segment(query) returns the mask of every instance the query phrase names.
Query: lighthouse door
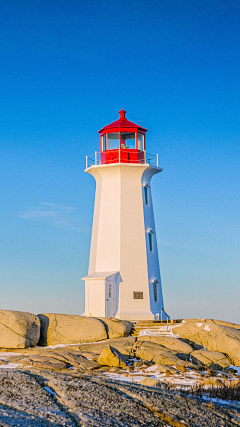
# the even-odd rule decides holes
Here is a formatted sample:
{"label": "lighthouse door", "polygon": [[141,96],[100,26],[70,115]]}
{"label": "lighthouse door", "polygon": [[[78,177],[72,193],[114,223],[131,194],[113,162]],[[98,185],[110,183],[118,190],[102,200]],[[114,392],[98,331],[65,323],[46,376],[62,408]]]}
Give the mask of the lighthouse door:
{"label": "lighthouse door", "polygon": [[114,282],[106,281],[106,317],[113,317],[114,313],[114,302],[115,286]]}

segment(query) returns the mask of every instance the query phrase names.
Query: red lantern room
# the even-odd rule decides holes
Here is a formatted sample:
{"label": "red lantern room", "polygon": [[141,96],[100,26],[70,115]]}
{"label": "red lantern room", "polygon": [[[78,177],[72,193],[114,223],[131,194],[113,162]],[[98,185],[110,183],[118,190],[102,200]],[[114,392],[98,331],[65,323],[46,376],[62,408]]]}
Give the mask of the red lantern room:
{"label": "red lantern room", "polygon": [[126,112],[123,109],[119,112],[120,116],[118,120],[104,127],[99,131],[100,137],[101,164],[118,163],[146,163],[146,156],[145,135],[148,130],[132,122],[127,120],[125,116]]}

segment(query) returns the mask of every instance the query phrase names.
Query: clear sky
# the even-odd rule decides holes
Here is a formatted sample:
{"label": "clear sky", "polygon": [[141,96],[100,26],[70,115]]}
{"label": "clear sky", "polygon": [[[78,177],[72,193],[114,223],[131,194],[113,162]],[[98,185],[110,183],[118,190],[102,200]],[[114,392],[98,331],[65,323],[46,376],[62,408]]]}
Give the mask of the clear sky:
{"label": "clear sky", "polygon": [[1,106],[0,123],[1,143],[0,287],[0,308],[29,311],[34,313],[49,312],[82,314],[84,307],[84,284],[80,278],[87,274],[95,189],[94,179],[84,172],[85,156],[99,149],[99,129],[117,119],[120,108],[127,110],[127,118],[149,129],[147,136],[147,152],[159,154],[159,162],[164,171],[152,179],[152,189],[165,308],[173,318],[208,317],[240,322],[240,109],[240,0],[124,0],[120,1],[74,0],[9,0],[1,2],[0,49]]}

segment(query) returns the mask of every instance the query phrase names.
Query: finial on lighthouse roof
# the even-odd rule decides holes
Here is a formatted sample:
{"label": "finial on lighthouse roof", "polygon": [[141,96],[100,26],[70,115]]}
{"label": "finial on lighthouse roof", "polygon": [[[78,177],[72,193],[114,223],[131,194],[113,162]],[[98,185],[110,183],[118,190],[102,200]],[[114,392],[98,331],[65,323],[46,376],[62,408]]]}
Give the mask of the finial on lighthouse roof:
{"label": "finial on lighthouse roof", "polygon": [[121,118],[125,118],[126,111],[124,111],[123,109],[119,111],[120,117]]}
{"label": "finial on lighthouse roof", "polygon": [[144,133],[147,132],[147,129],[132,122],[128,120],[125,118],[126,111],[122,109],[118,112],[120,116],[118,120],[106,126],[99,130],[99,133],[106,132],[106,131],[115,132],[119,132],[120,129],[127,128],[136,128],[134,131],[136,132],[137,129],[144,131]]}

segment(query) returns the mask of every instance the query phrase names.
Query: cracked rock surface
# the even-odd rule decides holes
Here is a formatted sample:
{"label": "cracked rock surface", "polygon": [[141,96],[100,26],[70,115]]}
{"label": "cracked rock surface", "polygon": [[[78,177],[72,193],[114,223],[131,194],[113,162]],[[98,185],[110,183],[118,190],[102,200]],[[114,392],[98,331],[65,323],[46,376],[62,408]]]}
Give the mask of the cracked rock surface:
{"label": "cracked rock surface", "polygon": [[24,348],[36,345],[38,343],[40,335],[40,322],[37,316],[33,314],[25,312],[14,311],[4,310],[0,310],[0,347],[7,348]]}
{"label": "cracked rock surface", "polygon": [[182,339],[192,341],[206,348],[210,351],[218,352],[226,354],[236,366],[240,365],[240,330],[233,327],[226,326],[223,324],[217,324],[213,320],[208,322],[204,321],[188,321],[172,327],[172,332],[177,335]]}
{"label": "cracked rock surface", "polygon": [[[212,369],[205,373],[207,377],[202,379],[202,368],[189,361],[191,354],[200,357],[201,351],[193,351],[192,347],[176,338],[125,337],[93,343],[62,346],[40,347],[10,351],[4,350],[0,354],[0,427],[71,426],[156,426],[177,427],[181,426],[198,427],[217,427],[240,426],[240,407],[234,404],[226,406],[207,402],[178,393],[167,387],[167,381],[173,379],[178,380],[182,375],[192,381],[191,376],[207,383],[213,380],[218,384],[228,378],[233,369],[225,368],[212,377]],[[110,343],[114,357],[119,354],[126,362],[123,368],[119,367],[119,361],[115,367],[108,359],[100,364],[99,356],[108,348]],[[138,374],[146,375],[141,383],[133,383],[135,368]],[[222,360],[223,354],[205,351],[205,356]],[[157,370],[163,376],[165,383],[149,377]],[[231,373],[234,378],[239,382],[239,375]],[[143,359],[136,358],[139,350]],[[178,364],[171,367],[173,358]],[[162,359],[156,363],[156,357]],[[127,382],[123,382],[124,377]]]}
{"label": "cracked rock surface", "polygon": [[188,398],[169,392],[131,384],[126,384],[110,380],[100,376],[75,373],[64,373],[34,370],[30,371],[15,371],[3,368],[0,372],[0,426],[17,426],[21,427],[34,426],[135,426],[171,426],[222,427],[240,426],[239,412],[235,409],[230,407],[217,407],[201,402],[196,399]]}
{"label": "cracked rock surface", "polygon": [[55,401],[52,395],[44,389],[44,384],[40,384],[33,376],[22,372],[9,370],[0,370],[0,425],[7,426],[47,426],[51,425],[68,426],[74,426],[75,424],[71,419],[61,408]]}

